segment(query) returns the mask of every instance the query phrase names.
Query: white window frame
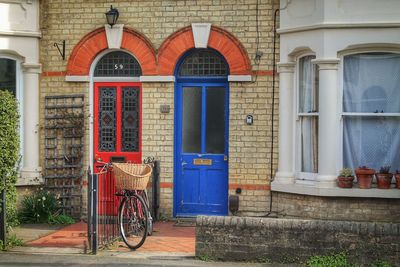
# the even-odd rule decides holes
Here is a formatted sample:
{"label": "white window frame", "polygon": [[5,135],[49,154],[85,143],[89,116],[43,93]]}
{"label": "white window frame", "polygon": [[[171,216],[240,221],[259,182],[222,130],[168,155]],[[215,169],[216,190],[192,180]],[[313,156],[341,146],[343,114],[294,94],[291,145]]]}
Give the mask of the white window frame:
{"label": "white window frame", "polygon": [[300,126],[300,117],[315,117],[319,118],[319,112],[307,113],[299,113],[299,102],[300,98],[299,94],[300,86],[299,82],[300,64],[300,59],[308,56],[312,56],[316,57],[315,53],[307,53],[301,55],[296,58],[295,81],[295,91],[294,104],[295,108],[294,115],[295,120],[294,123],[294,148],[295,154],[294,165],[296,183],[301,184],[310,185],[314,185],[317,177],[319,173],[303,172],[301,170],[301,166],[302,156],[300,134],[301,131]]}
{"label": "white window frame", "polygon": [[4,54],[0,53],[0,58],[5,59],[7,59],[15,61],[16,69],[16,98],[18,103],[19,123],[19,134],[20,142],[19,153],[21,157],[21,161],[19,163],[18,169],[20,170],[24,164],[24,113],[24,109],[23,102],[24,104],[23,89],[23,80],[22,65],[22,61],[19,59],[15,57],[8,54]]}
{"label": "white window frame", "polygon": [[368,53],[387,53],[400,54],[400,49],[390,49],[384,48],[373,48],[359,49],[347,51],[340,53],[339,78],[339,86],[340,90],[339,91],[338,108],[340,120],[340,138],[339,143],[340,145],[337,162],[337,166],[341,169],[344,168],[343,163],[344,158],[343,151],[344,134],[343,132],[344,116],[367,117],[400,117],[400,113],[368,113],[348,112],[344,112],[343,109],[344,85],[344,60],[346,56],[353,55]]}

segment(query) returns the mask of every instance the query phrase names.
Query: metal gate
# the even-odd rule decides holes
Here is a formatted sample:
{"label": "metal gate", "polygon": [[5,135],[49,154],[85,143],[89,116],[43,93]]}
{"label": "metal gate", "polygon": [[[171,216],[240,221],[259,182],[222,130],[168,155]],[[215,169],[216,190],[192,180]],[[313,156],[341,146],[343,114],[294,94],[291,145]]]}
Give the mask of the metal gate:
{"label": "metal gate", "polygon": [[[110,170],[98,173],[94,173],[88,168],[88,206],[87,233],[89,246],[93,254],[96,254],[98,249],[108,245],[116,241],[120,236],[117,217],[120,198],[109,198],[110,195],[114,195],[113,187],[107,186],[106,185],[114,184],[114,176]],[[154,164],[153,174],[149,182],[148,192],[149,198],[149,206],[154,222],[158,219],[159,199],[159,183],[160,165],[159,161],[155,161]]]}

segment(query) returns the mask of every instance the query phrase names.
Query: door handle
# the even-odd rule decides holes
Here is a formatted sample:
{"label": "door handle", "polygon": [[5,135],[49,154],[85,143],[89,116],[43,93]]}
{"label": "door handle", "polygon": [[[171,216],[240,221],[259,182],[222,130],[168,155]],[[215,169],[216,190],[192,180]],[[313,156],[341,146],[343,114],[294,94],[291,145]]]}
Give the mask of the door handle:
{"label": "door handle", "polygon": [[183,167],[188,164],[187,162],[183,161],[182,163],[182,167]]}

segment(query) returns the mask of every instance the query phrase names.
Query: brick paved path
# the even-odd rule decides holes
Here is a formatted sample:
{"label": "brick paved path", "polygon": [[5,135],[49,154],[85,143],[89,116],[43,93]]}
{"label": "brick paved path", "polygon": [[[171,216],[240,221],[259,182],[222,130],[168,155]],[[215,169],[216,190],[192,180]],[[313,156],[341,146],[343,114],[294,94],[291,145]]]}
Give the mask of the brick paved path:
{"label": "brick paved path", "polygon": [[[157,222],[154,226],[154,231],[152,236],[148,236],[143,246],[136,251],[141,252],[158,252],[156,251],[165,252],[175,252],[194,253],[195,249],[195,227],[189,226],[175,226],[175,222]],[[27,246],[40,247],[65,247],[84,248],[86,240],[86,231],[87,227],[85,222],[79,222],[61,229],[44,237],[26,243]],[[111,248],[118,251],[130,251],[123,242],[120,242]]]}

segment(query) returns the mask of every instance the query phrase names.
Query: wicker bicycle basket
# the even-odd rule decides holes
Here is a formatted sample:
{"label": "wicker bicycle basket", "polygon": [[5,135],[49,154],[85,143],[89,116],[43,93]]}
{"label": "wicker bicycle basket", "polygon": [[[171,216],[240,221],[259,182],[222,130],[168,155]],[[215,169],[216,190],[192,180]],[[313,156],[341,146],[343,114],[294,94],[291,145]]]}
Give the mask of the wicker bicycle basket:
{"label": "wicker bicycle basket", "polygon": [[126,190],[142,190],[146,189],[149,179],[152,173],[152,169],[150,165],[143,164],[121,163],[113,163],[113,171],[115,175],[116,183],[116,189],[119,190],[125,189]]}

